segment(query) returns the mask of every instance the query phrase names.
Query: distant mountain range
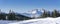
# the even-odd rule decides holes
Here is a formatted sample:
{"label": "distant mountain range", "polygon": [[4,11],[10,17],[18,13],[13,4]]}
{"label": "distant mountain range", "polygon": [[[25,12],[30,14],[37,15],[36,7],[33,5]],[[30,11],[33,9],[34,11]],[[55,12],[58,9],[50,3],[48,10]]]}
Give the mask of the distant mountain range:
{"label": "distant mountain range", "polygon": [[[31,18],[35,17],[39,17],[43,12],[43,10],[41,10],[39,11],[38,9],[34,9],[25,13],[16,13],[15,12],[10,10],[9,13],[15,13],[17,15],[19,14],[24,15],[28,17],[33,17]],[[1,10],[0,13],[2,13]],[[4,13],[4,12],[3,11],[3,13]]]}
{"label": "distant mountain range", "polygon": [[38,17],[43,13],[41,9],[40,12],[38,9],[34,9],[34,10],[29,11],[26,13],[20,13],[22,14],[29,17]]}

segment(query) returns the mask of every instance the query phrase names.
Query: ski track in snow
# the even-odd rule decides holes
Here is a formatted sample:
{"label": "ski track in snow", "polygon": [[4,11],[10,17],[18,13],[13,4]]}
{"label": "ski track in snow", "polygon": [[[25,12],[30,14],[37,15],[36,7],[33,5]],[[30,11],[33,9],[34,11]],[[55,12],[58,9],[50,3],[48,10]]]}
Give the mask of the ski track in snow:
{"label": "ski track in snow", "polygon": [[46,18],[34,19],[21,21],[6,21],[0,20],[0,24],[60,24],[60,17],[56,18]]}

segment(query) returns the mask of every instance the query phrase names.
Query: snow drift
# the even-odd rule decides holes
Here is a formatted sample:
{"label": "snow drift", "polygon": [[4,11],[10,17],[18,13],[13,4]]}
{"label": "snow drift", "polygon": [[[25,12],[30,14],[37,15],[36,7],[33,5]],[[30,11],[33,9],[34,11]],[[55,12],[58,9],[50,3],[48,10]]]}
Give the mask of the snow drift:
{"label": "snow drift", "polygon": [[0,20],[0,24],[7,24],[16,22],[18,21],[14,21],[4,20]]}
{"label": "snow drift", "polygon": [[35,19],[28,20],[20,21],[12,21],[4,20],[0,20],[0,24],[60,24],[60,17],[56,18],[51,18],[47,17],[49,18],[45,18]]}
{"label": "snow drift", "polygon": [[56,18],[48,18],[50,17],[46,18],[34,19],[22,21],[11,23],[8,24],[60,24],[60,17]]}

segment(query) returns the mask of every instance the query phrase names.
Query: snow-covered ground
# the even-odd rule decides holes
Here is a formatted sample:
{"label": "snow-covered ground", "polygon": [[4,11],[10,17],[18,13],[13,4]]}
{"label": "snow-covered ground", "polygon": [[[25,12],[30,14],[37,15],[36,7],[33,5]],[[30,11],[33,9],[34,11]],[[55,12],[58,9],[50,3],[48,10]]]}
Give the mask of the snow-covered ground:
{"label": "snow-covered ground", "polygon": [[0,24],[60,24],[60,17],[56,18],[48,18],[50,17],[46,18],[34,19],[22,21],[4,21],[0,20]]}
{"label": "snow-covered ground", "polygon": [[12,21],[4,20],[0,20],[0,24],[10,24],[8,23],[18,22],[16,21]]}

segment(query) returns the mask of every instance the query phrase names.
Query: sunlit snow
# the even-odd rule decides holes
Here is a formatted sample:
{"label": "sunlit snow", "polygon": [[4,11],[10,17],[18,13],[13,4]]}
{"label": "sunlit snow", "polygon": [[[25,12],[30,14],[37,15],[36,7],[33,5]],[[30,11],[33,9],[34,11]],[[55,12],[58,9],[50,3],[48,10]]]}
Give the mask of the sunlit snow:
{"label": "sunlit snow", "polygon": [[21,21],[8,21],[6,20],[7,21],[1,20],[0,19],[0,24],[60,24],[60,17],[56,18],[52,18],[48,17],[49,18],[44,18],[34,19]]}
{"label": "sunlit snow", "polygon": [[11,24],[60,24],[60,17],[56,18],[44,18],[38,19],[34,19],[23,21],[21,21],[13,23],[8,23]]}

